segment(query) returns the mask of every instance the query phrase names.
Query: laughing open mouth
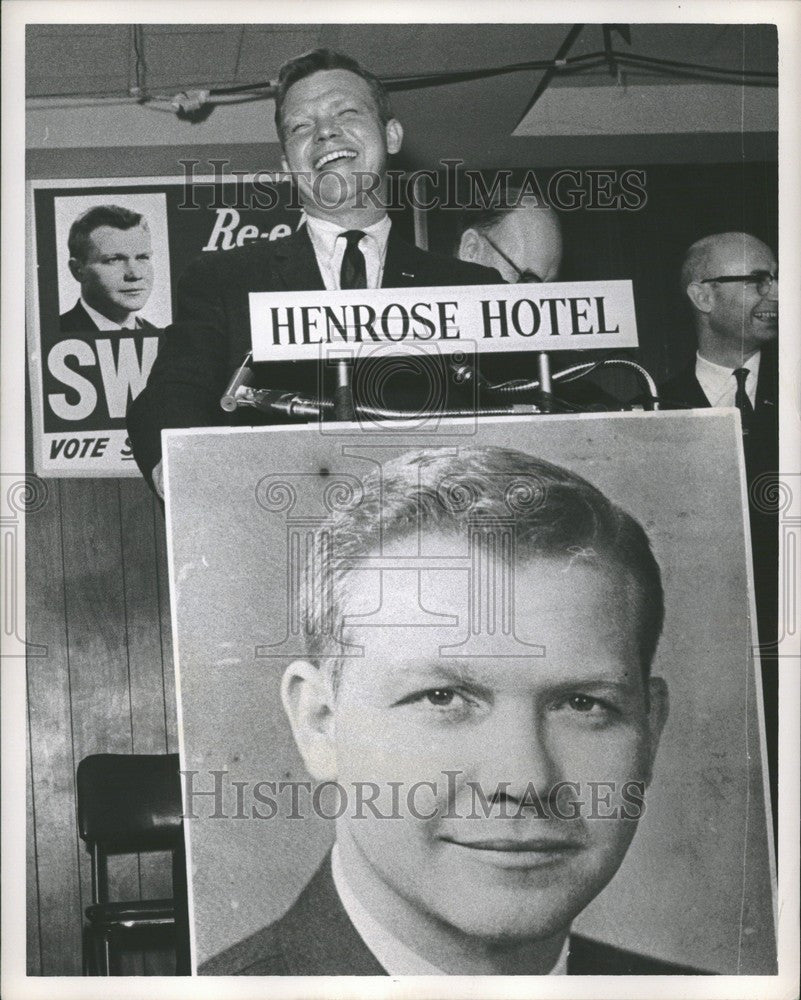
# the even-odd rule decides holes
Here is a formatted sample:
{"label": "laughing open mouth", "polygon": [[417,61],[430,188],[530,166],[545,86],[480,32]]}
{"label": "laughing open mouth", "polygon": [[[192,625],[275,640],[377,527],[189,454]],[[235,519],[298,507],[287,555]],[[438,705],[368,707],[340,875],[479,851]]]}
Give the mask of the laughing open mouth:
{"label": "laughing open mouth", "polygon": [[356,151],[349,149],[341,149],[332,151],[324,155],[317,160],[314,165],[315,170],[319,170],[328,165],[346,159],[348,160],[353,159],[358,155]]}
{"label": "laughing open mouth", "polygon": [[754,317],[764,322],[776,321],[778,318],[778,310],[761,310],[754,313]]}

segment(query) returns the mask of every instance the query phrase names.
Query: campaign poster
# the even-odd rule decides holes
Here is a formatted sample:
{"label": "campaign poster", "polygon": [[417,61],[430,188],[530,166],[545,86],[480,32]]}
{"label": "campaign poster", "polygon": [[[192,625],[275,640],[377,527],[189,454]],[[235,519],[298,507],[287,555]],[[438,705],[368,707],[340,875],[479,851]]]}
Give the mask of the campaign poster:
{"label": "campaign poster", "polygon": [[183,176],[161,178],[33,181],[29,185],[30,255],[28,277],[28,364],[31,393],[34,461],[36,474],[46,477],[134,477],[139,475],[125,427],[127,405],[143,390],[164,337],[164,331],[176,318],[179,275],[194,258],[209,253],[220,253],[259,239],[276,240],[291,234],[301,216],[287,183],[275,176],[195,177],[192,161],[186,161]]}

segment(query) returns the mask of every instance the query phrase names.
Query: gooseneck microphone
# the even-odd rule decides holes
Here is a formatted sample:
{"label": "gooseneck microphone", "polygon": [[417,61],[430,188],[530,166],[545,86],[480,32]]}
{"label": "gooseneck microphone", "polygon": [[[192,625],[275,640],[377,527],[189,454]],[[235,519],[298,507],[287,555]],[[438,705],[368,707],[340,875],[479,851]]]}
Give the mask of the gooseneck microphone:
{"label": "gooseneck microphone", "polygon": [[223,410],[230,413],[235,412],[239,404],[238,400],[244,395],[240,390],[252,385],[254,380],[254,372],[252,366],[252,352],[248,352],[239,368],[234,373],[220,400],[220,405]]}

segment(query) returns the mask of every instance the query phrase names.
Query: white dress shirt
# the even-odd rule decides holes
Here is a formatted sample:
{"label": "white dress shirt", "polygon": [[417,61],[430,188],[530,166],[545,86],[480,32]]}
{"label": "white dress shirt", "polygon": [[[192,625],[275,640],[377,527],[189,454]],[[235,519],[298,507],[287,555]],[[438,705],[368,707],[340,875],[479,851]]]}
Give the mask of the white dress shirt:
{"label": "white dress shirt", "polygon": [[[346,241],[343,234],[347,231],[341,226],[312,216],[306,216],[306,224],[326,290],[332,291],[340,289],[340,278],[342,261],[346,247]],[[365,235],[358,244],[365,260],[366,276],[366,284],[368,288],[377,288],[381,286],[389,233],[391,228],[391,220],[385,215],[381,220],[363,229]]]}
{"label": "white dress shirt", "polygon": [[[332,853],[332,871],[335,887],[348,917],[369,950],[390,976],[448,975],[443,971],[409,948],[385,926],[379,923],[360,902],[346,881],[336,845]],[[566,975],[569,949],[569,934],[565,940],[561,953],[549,975]]]}
{"label": "white dress shirt", "polygon": [[137,329],[136,321],[137,317],[135,313],[129,313],[123,324],[116,323],[105,316],[89,305],[81,295],[80,301],[82,306],[100,331],[105,331],[107,332],[124,330],[133,330]]}
{"label": "white dress shirt", "polygon": [[[707,399],[712,407],[734,407],[737,383],[733,374],[734,368],[719,365],[704,358],[697,352],[695,372],[696,377]],[[736,367],[749,369],[745,385],[747,395],[753,407],[756,403],[756,393],[761,355],[760,351],[756,353]]]}

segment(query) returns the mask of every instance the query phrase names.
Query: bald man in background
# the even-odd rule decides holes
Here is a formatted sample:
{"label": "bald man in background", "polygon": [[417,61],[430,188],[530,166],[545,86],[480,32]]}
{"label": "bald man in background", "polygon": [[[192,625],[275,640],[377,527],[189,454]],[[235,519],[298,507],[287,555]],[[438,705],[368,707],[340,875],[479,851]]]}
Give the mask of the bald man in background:
{"label": "bald man in background", "polygon": [[[517,207],[498,207],[497,200],[493,206],[464,215],[456,255],[462,260],[495,268],[508,284],[523,283],[537,284],[557,281],[562,259],[563,244],[561,224],[557,211],[531,198],[520,199],[520,188],[508,188],[506,204],[512,206],[521,201]],[[589,379],[561,385],[554,383],[552,406],[557,411],[605,411],[622,409],[618,401]],[[522,378],[537,379],[538,371],[534,353],[515,352],[501,355],[485,354],[479,358],[478,366],[484,379],[492,385]],[[565,364],[553,365],[554,372]]]}
{"label": "bald man in background", "polygon": [[[755,458],[753,444],[759,438],[765,445],[776,438],[777,396],[778,272],[775,254],[765,243],[750,234],[731,232],[711,235],[694,243],[687,252],[682,266],[681,285],[691,305],[697,341],[697,353],[691,364],[663,385],[661,394],[667,402],[704,407],[736,406],[742,410],[746,458]],[[759,420],[764,414],[773,419]]]}
{"label": "bald man in background", "polygon": [[697,342],[696,358],[660,388],[663,408],[708,407],[737,407],[741,411],[744,450],[749,482],[778,469],[778,267],[775,254],[764,242],[747,233],[731,232],[710,235],[694,243],[686,253],[681,272],[681,284],[691,307]]}
{"label": "bald man in background", "polygon": [[[489,208],[467,218],[459,242],[458,255],[460,259],[495,267],[507,283],[535,283],[556,281],[562,258],[562,239],[561,226],[557,213],[548,206],[525,204],[512,209]],[[515,202],[517,195],[511,190],[509,202]]]}
{"label": "bald man in background", "polygon": [[777,786],[777,686],[775,648],[778,624],[778,512],[776,504],[779,462],[778,389],[778,268],[776,256],[769,246],[751,234],[740,232],[713,234],[695,242],[686,252],[681,273],[681,286],[691,305],[697,343],[696,357],[659,389],[663,409],[677,408],[736,407],[741,411],[744,453],[749,491],[749,513],[766,722],[771,791],[775,813]]}

